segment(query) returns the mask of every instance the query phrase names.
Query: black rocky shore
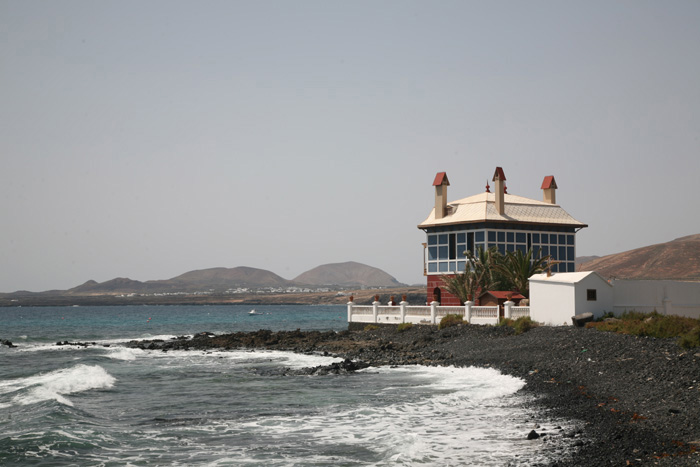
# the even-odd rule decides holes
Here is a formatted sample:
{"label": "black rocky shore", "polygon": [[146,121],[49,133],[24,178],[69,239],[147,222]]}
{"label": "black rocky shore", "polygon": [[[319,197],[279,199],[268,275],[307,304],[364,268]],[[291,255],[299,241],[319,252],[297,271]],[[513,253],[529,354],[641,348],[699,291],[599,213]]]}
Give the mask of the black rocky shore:
{"label": "black rocky shore", "polygon": [[[489,367],[525,380],[527,384],[522,390],[529,396],[538,418],[533,421],[533,431],[523,433],[555,454],[550,466],[654,465],[669,466],[700,466],[700,349],[683,350],[672,340],[628,336],[575,327],[539,327],[517,336],[510,327],[462,325],[439,330],[434,326],[418,326],[399,332],[396,326],[388,325],[378,329],[335,332],[301,331],[273,332],[266,330],[218,335],[204,332],[191,338],[183,337],[167,341],[131,341],[126,346],[155,350],[267,349],[331,355],[346,359],[341,363],[306,370],[306,374],[348,373],[367,366],[420,364]],[[574,420],[577,428],[565,429],[550,423],[550,420]]]}

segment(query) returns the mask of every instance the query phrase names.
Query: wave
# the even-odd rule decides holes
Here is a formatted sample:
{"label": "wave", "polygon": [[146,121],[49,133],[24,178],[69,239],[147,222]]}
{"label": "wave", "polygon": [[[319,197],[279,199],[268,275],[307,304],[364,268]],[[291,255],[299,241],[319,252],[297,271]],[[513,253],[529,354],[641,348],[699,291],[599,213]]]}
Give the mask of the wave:
{"label": "wave", "polygon": [[43,374],[7,381],[0,382],[0,394],[10,394],[16,392],[20,393],[12,397],[12,403],[0,405],[6,407],[13,405],[28,405],[49,400],[54,400],[64,405],[73,406],[72,402],[64,396],[71,394],[97,389],[110,389],[117,380],[104,369],[97,365],[92,366],[80,364],[70,368],[62,369]]}

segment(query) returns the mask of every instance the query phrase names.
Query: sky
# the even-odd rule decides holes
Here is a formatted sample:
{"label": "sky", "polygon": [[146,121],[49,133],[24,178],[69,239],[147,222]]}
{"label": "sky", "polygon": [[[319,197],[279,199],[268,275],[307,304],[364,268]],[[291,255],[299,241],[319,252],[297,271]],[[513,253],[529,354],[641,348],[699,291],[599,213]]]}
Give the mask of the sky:
{"label": "sky", "polygon": [[433,180],[437,172],[448,172],[450,201],[481,193],[498,165],[504,169],[509,193],[540,200],[543,177],[555,175],[558,203],[576,219],[590,226],[577,233],[577,256],[612,254],[700,233],[700,27],[700,1],[639,1],[351,1],[72,1],[0,0],[0,291],[67,289],[91,280],[101,282],[122,276],[141,281],[167,279],[195,269],[246,266],[270,270],[289,280],[321,264],[355,261],[383,269],[403,283],[422,284],[423,232],[417,228],[434,206]]}

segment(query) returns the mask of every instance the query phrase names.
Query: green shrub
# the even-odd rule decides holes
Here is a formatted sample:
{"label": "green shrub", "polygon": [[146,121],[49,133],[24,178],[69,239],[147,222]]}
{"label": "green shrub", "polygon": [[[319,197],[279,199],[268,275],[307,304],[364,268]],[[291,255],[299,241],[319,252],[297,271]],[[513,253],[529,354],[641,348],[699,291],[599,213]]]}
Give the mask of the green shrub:
{"label": "green shrub", "polygon": [[514,329],[516,335],[518,335],[528,331],[533,328],[538,326],[538,323],[534,321],[529,317],[521,317],[515,320],[508,318],[501,318],[499,321],[498,326],[506,326],[510,327]]}
{"label": "green shrub", "polygon": [[369,331],[378,330],[379,328],[379,326],[375,324],[369,324],[364,327],[364,331]]}
{"label": "green shrub", "polygon": [[697,326],[690,331],[680,336],[678,343],[682,348],[687,349],[698,347],[700,347],[700,326]]}
{"label": "green shrub", "polygon": [[600,322],[587,323],[586,327],[606,331],[632,335],[660,338],[669,338],[680,337],[679,343],[682,347],[687,348],[700,346],[700,320],[691,318],[669,315],[662,315],[655,311],[651,313],[642,313],[633,311],[623,313],[619,319]]}
{"label": "green shrub", "polygon": [[448,314],[442,318],[438,326],[439,330],[446,328],[463,324],[463,318],[461,315],[453,314]]}
{"label": "green shrub", "polygon": [[410,323],[402,323],[398,325],[397,330],[399,332],[403,332],[412,328],[414,324]]}

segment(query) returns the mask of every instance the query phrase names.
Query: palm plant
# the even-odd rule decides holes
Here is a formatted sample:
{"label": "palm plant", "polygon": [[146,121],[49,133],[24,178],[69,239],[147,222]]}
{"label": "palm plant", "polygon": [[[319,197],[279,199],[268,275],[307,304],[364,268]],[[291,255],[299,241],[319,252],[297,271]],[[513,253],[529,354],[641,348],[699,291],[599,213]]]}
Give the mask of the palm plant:
{"label": "palm plant", "polygon": [[529,279],[532,275],[544,272],[550,260],[550,255],[542,257],[539,249],[536,255],[533,255],[533,250],[529,249],[526,254],[521,250],[517,250],[513,252],[508,252],[495,267],[512,285],[512,289],[529,298]]}
{"label": "palm plant", "polygon": [[476,255],[470,251],[465,252],[467,264],[464,272],[451,276],[444,276],[442,279],[447,291],[458,298],[463,303],[476,297],[479,292],[491,289],[498,284],[500,271],[495,267],[500,261],[500,255],[495,248],[487,250],[479,249]]}

